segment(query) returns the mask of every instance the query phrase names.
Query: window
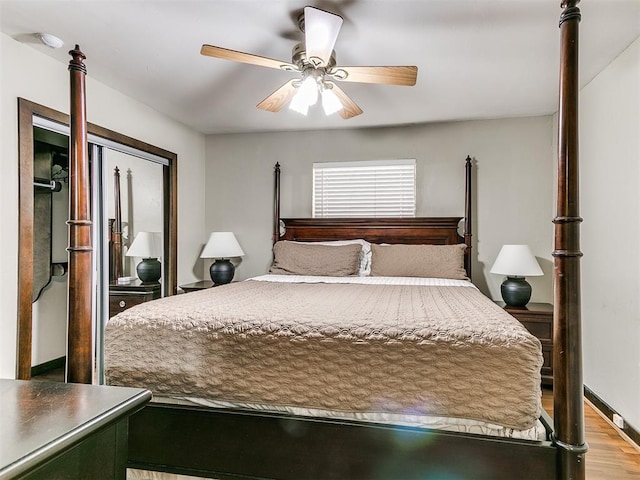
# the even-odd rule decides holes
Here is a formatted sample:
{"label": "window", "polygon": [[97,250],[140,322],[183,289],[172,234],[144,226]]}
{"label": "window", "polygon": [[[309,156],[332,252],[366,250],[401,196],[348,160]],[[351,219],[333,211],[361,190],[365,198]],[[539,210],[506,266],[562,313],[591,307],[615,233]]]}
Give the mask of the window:
{"label": "window", "polygon": [[313,163],[313,217],[414,217],[416,204],[415,185],[416,170],[414,158],[404,160],[390,160],[318,163]]}

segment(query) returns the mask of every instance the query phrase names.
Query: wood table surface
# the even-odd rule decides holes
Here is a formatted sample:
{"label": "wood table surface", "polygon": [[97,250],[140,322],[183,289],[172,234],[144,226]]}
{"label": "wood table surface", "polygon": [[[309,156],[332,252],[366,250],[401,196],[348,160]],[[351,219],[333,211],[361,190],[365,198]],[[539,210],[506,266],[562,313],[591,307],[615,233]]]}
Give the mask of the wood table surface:
{"label": "wood table surface", "polygon": [[43,382],[0,379],[0,478],[15,478],[23,475],[67,451],[75,445],[94,434],[130,415],[144,406],[151,399],[151,393],[145,389],[51,382]]}

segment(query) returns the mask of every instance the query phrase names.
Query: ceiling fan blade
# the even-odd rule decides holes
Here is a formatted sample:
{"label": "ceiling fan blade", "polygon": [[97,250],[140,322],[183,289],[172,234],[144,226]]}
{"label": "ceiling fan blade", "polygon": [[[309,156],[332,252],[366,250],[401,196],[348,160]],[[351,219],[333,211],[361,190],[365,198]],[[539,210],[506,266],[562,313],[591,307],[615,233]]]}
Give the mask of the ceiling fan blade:
{"label": "ceiling fan blade", "polygon": [[308,6],[304,8],[304,22],[306,59],[316,67],[324,66],[328,65],[332,52],[343,22],[343,18],[338,15],[312,7]]}
{"label": "ceiling fan blade", "polygon": [[278,112],[289,102],[296,93],[296,89],[293,85],[295,78],[287,82],[258,104],[257,103],[257,108],[272,112]]}
{"label": "ceiling fan blade", "polygon": [[204,55],[243,63],[290,71],[296,71],[299,69],[291,63],[257,55],[237,51],[215,46],[204,44],[201,49],[201,54]]}
{"label": "ceiling fan blade", "polygon": [[417,66],[342,66],[334,68],[329,74],[340,81],[367,83],[411,86],[415,85],[417,77]]}
{"label": "ceiling fan blade", "polygon": [[331,82],[333,91],[342,103],[343,107],[339,112],[343,119],[348,119],[354,117],[363,113],[362,109],[341,89],[335,83]]}

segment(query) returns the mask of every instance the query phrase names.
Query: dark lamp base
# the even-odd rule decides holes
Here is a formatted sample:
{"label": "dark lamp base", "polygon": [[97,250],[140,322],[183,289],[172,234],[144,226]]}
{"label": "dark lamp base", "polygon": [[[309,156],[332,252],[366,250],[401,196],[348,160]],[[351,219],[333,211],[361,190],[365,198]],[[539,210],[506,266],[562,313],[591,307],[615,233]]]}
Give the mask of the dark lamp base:
{"label": "dark lamp base", "polygon": [[507,277],[501,285],[501,294],[504,301],[507,306],[518,307],[523,307],[530,301],[532,290],[530,284],[526,281],[524,277]]}
{"label": "dark lamp base", "polygon": [[217,285],[225,284],[230,283],[233,278],[235,272],[235,268],[233,264],[227,259],[218,259],[212,264],[210,268],[210,272],[211,280]]}
{"label": "dark lamp base", "polygon": [[161,276],[161,264],[159,260],[155,258],[145,258],[137,265],[136,270],[139,279],[144,283],[153,283],[158,282]]}

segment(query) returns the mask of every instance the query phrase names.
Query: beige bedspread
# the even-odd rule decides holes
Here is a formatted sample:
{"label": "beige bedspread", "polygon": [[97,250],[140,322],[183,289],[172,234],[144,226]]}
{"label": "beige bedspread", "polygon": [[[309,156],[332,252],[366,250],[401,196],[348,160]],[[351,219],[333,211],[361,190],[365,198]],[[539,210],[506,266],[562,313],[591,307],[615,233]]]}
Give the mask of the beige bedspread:
{"label": "beige bedspread", "polygon": [[169,297],[135,306],[110,320],[105,330],[105,375],[108,384],[150,388],[156,394],[183,395],[229,401],[293,406],[355,412],[390,412],[445,416],[474,419],[518,429],[532,428],[539,416],[541,351],[540,342],[526,331],[521,324],[474,288],[396,285],[302,284],[245,281],[187,294]]}

